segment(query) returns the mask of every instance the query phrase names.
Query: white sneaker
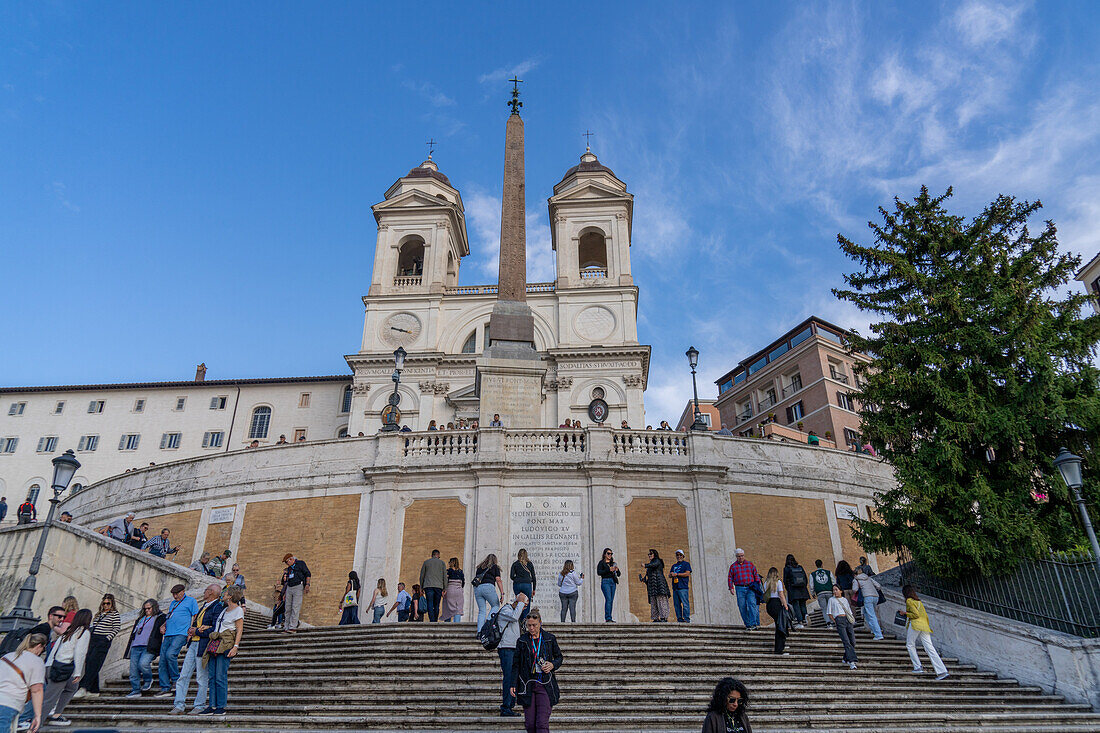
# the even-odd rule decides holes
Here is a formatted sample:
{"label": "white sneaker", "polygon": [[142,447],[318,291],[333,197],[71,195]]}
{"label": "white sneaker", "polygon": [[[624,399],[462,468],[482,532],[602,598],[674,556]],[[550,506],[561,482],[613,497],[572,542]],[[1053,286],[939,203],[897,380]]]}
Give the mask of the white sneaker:
{"label": "white sneaker", "polygon": [[856,670],[857,666],[856,662],[849,662],[848,665],[850,670]]}
{"label": "white sneaker", "polygon": [[99,697],[102,694],[98,692],[90,692],[85,690],[86,696],[85,694],[86,697],[95,698]]}
{"label": "white sneaker", "polygon": [[197,715],[201,713],[205,710],[205,706],[197,706],[190,711],[190,715]]}
{"label": "white sneaker", "polygon": [[87,690],[83,688],[79,688],[76,692],[72,697],[72,699],[79,699],[84,697],[88,694]]}

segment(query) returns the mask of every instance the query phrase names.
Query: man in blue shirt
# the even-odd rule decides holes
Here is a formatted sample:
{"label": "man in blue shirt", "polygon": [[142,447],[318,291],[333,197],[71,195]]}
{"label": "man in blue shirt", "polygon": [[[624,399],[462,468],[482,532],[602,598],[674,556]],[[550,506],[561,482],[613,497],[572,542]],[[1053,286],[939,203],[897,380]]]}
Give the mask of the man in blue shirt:
{"label": "man in blue shirt", "polygon": [[179,677],[179,653],[186,641],[193,617],[198,613],[198,605],[195,599],[185,594],[185,586],[178,584],[171,589],[173,599],[166,613],[166,620],[162,630],[163,638],[160,655],[159,674],[160,691],[155,697],[173,697]]}
{"label": "man in blue shirt", "polygon": [[411,597],[405,589],[405,583],[398,583],[398,591],[395,602],[387,613],[387,617],[396,609],[398,613],[398,621],[401,622],[409,621],[410,611],[412,603]]}
{"label": "man in blue shirt", "polygon": [[179,547],[171,547],[169,540],[170,529],[163,528],[160,535],[152,538],[148,540],[142,545],[141,550],[161,558],[166,558],[167,555],[178,553]]}
{"label": "man in blue shirt", "polygon": [[677,549],[675,553],[676,559],[670,570],[669,575],[672,580],[674,609],[678,622],[690,623],[690,588],[691,565],[686,561],[683,550]]}

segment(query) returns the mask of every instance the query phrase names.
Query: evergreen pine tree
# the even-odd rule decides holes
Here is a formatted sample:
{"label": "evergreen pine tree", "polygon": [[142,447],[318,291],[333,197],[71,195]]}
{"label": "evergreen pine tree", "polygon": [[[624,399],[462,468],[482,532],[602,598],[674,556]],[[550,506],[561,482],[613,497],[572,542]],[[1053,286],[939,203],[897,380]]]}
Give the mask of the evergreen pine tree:
{"label": "evergreen pine tree", "polygon": [[969,223],[943,207],[952,190],[933,198],[925,187],[911,203],[896,198],[893,212],[880,208],[882,224],[870,223],[876,241],[865,246],[838,235],[841,249],[863,269],[844,277],[849,289],[836,289],[833,294],[880,318],[867,335],[855,334],[850,347],[871,356],[871,362],[856,369],[865,381],[858,393],[865,435],[896,469],[897,487],[876,498],[877,518],[858,521],[854,534],[865,549],[884,552],[907,548],[922,567],[946,578],[1006,571],[1022,559],[1078,543],[1083,535],[1071,496],[1051,462],[1063,445],[1085,458],[1086,498],[1094,508],[1098,494],[1091,448],[1100,439],[1100,371],[1093,365],[1094,347],[1100,337],[1100,314],[1082,315],[1088,295],[1067,286],[1081,258],[1059,253],[1055,225],[1048,220],[1038,235],[1031,234],[1027,221],[1042,205],[1001,195]]}

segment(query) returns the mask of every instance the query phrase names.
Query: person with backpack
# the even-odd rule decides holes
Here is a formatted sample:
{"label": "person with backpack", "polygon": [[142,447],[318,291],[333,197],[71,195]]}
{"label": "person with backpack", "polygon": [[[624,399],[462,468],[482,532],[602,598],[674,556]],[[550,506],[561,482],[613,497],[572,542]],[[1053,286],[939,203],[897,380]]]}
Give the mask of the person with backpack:
{"label": "person with backpack", "polygon": [[503,583],[501,577],[501,570],[495,554],[491,553],[475,568],[475,576],[471,582],[474,592],[474,599],[478,610],[477,629],[481,628],[487,618],[498,609],[503,595]]}
{"label": "person with backpack", "polygon": [[500,629],[500,637],[496,648],[502,671],[502,699],[500,710],[500,717],[511,717],[520,715],[514,710],[515,698],[511,691],[513,674],[513,662],[517,644],[528,606],[528,597],[522,593],[518,593],[512,603],[502,605],[495,617],[496,626]]}
{"label": "person with backpack", "polygon": [[[91,609],[79,609],[68,628],[50,646],[45,662],[46,678],[41,714],[46,716],[46,725],[68,726],[71,722],[61,714],[76,692],[84,670],[86,657],[91,635],[90,628],[93,616]],[[20,718],[20,722],[30,722],[34,716],[34,710],[25,710]]]}
{"label": "person with backpack", "polygon": [[877,614],[877,606],[879,602],[881,593],[881,587],[877,581],[870,577],[860,567],[854,576],[853,587],[858,590],[863,608],[864,621],[874,636],[874,640],[880,640],[884,639],[880,623]]}
{"label": "person with backpack", "polygon": [[808,584],[809,580],[804,569],[796,560],[792,554],[787,554],[783,574],[783,582],[786,589],[788,602],[793,620],[795,629],[803,629],[807,618],[806,602],[810,597]]}
{"label": "person with backpack", "polygon": [[42,655],[49,640],[49,636],[39,633],[30,633],[25,635],[17,648],[0,659],[0,731],[12,731],[16,720],[30,709],[31,730],[36,730],[41,725],[45,679],[45,667]]}
{"label": "person with backpack", "polygon": [[831,571],[823,568],[823,562],[820,558],[815,563],[816,568],[810,577],[812,595],[817,601],[827,627],[832,628],[833,624],[827,612],[829,599],[832,595],[832,588],[834,584],[834,579]]}
{"label": "person with backpack", "polygon": [[30,494],[27,499],[17,508],[17,524],[21,525],[30,523],[36,520],[37,515],[35,505],[31,500]]}
{"label": "person with backpack", "polygon": [[563,656],[556,637],[542,628],[541,614],[537,608],[532,608],[525,621],[526,629],[517,642],[512,668],[512,683],[510,692],[524,708],[525,728],[528,733],[543,733],[549,730],[549,721],[552,709],[560,700],[560,691],[556,674],[563,662]]}
{"label": "person with backpack", "polygon": [[396,610],[398,614],[398,622],[408,622],[412,603],[410,594],[406,591],[404,583],[399,582],[397,586],[397,591],[396,600],[386,614],[387,617]]}

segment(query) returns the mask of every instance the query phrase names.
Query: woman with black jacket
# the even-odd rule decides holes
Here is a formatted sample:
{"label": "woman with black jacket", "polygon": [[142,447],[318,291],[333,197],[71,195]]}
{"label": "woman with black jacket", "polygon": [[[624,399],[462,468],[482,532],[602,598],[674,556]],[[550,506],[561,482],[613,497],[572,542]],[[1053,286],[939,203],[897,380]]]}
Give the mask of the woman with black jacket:
{"label": "woman with black jacket", "polygon": [[719,681],[714,691],[702,729],[702,733],[751,733],[751,727],[747,718],[748,694],[746,687],[738,680],[727,676]]}
{"label": "woman with black jacket", "polygon": [[163,637],[162,628],[166,622],[166,615],[160,611],[158,602],[154,599],[148,599],[142,605],[142,615],[135,620],[123,657],[130,660],[130,675],[131,691],[127,698],[139,698],[143,692],[151,688],[153,677],[151,666],[153,660],[159,655]]}
{"label": "woman with black jacket", "polygon": [[803,629],[807,617],[806,602],[810,597],[808,582],[808,576],[804,568],[798,564],[793,554],[787,554],[783,574],[783,584],[786,590],[788,600],[795,623],[794,629]]}
{"label": "woman with black jacket", "polygon": [[524,707],[525,727],[527,733],[543,733],[549,730],[549,720],[552,708],[560,700],[560,691],[555,674],[562,664],[563,657],[555,636],[541,628],[541,614],[537,608],[531,608],[526,621],[526,630],[518,639],[512,667],[513,681],[510,694]]}
{"label": "woman with black jacket", "polygon": [[650,549],[648,553],[648,561],[641,564],[645,572],[639,579],[646,584],[648,597],[651,607],[651,621],[656,622],[667,622],[669,613],[669,600],[671,593],[666,579],[664,575],[664,562],[660,557],[656,549]]}
{"label": "woman with black jacket", "polygon": [[[517,560],[512,563],[510,570],[510,577],[515,595],[522,593],[533,600],[537,584],[535,572],[526,550],[521,548],[517,554]],[[526,617],[530,604],[528,604],[520,616],[521,621]]]}
{"label": "woman with black jacket", "polygon": [[605,617],[605,622],[613,622],[613,603],[621,573],[613,557],[613,552],[611,548],[605,548],[601,558],[597,565],[597,574],[601,579],[601,588],[605,601],[604,609]]}

